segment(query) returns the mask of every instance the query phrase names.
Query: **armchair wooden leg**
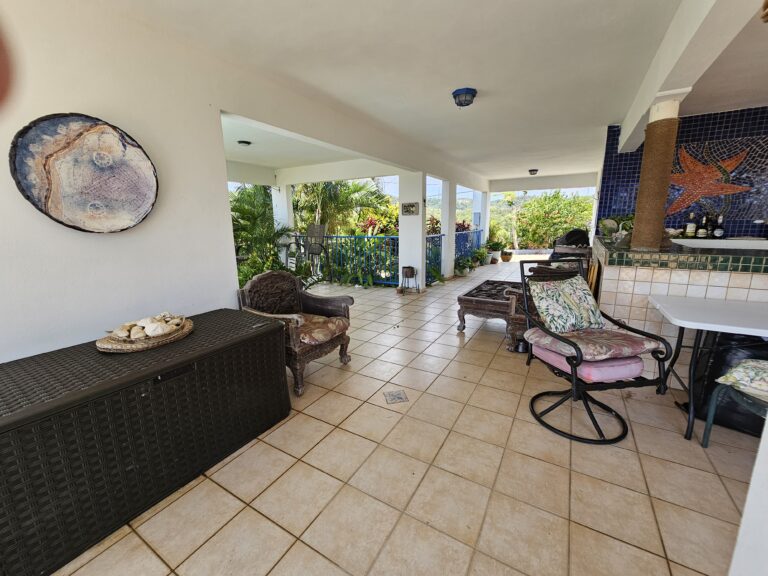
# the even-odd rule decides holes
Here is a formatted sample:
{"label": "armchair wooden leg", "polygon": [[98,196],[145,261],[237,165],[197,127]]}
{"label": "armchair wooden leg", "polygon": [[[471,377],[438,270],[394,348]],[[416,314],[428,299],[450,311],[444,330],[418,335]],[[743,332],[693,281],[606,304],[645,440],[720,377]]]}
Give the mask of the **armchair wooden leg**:
{"label": "armchair wooden leg", "polygon": [[297,397],[303,396],[304,391],[304,384],[303,377],[304,367],[303,363],[298,365],[290,365],[289,367],[292,373],[294,381],[294,392]]}
{"label": "armchair wooden leg", "polygon": [[345,334],[342,344],[340,346],[339,355],[341,363],[345,365],[351,361],[351,358],[347,351],[350,341],[350,337]]}

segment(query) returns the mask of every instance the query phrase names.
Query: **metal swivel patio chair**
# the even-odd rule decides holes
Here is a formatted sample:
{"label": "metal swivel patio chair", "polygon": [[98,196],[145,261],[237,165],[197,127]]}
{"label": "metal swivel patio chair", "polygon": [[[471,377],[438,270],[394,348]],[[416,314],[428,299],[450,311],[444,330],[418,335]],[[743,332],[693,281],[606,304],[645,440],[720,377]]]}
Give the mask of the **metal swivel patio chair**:
{"label": "metal swivel patio chair", "polygon": [[[672,351],[668,342],[661,337],[636,329],[601,312],[583,277],[583,262],[576,260],[579,273],[566,278],[537,277],[526,266],[538,264],[534,261],[520,261],[524,311],[529,326],[524,336],[530,345],[527,364],[535,357],[557,376],[569,381],[570,389],[540,392],[531,398],[530,409],[533,416],[542,426],[559,435],[580,442],[595,444],[609,444],[619,442],[627,436],[628,428],[625,420],[616,410],[592,396],[592,392],[636,387],[655,386],[659,395],[666,392],[664,363],[671,357]],[[582,404],[595,433],[595,437],[579,436],[543,419],[570,400]],[[649,352],[658,363],[658,378],[641,377],[644,365],[640,355]],[[593,408],[599,409],[597,413],[610,418],[620,427],[620,433],[607,438]],[[543,399],[553,399],[554,403],[544,405]],[[607,329],[606,320],[618,329]],[[535,303],[536,315],[531,313],[533,307]]]}

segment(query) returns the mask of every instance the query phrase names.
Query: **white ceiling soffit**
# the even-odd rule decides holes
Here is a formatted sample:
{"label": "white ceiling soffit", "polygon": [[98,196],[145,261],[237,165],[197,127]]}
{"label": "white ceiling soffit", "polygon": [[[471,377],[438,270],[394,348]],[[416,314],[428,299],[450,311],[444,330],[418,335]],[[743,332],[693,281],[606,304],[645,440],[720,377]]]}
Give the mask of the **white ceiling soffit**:
{"label": "white ceiling soffit", "polygon": [[597,187],[598,172],[589,172],[591,173],[569,174],[565,174],[549,176],[531,176],[520,178],[493,180],[489,183],[491,192],[501,192],[525,190],[542,190],[562,188],[576,188]]}
{"label": "white ceiling soffit", "polygon": [[[602,162],[606,126],[623,120],[680,0],[576,0],[540,2],[517,0],[483,0],[479,2],[447,2],[443,0],[394,0],[375,2],[284,0],[280,1],[204,0],[132,0],[131,12],[164,33],[178,34],[257,74],[260,70],[298,92],[332,102],[338,107],[386,125],[409,142],[435,149],[447,161],[492,179],[526,176],[529,168],[538,168],[542,175],[596,171]],[[452,103],[451,90],[465,85],[479,89],[475,105],[461,110]]]}
{"label": "white ceiling soffit", "polygon": [[681,103],[681,115],[692,115],[763,106],[768,105],[768,24],[763,23],[756,14],[694,85],[691,94]]}
{"label": "white ceiling soffit", "polygon": [[[225,154],[227,160],[274,168],[284,168],[341,161],[360,157],[349,151],[342,150],[323,143],[315,142],[271,130],[260,123],[240,116],[224,113],[221,117]],[[238,145],[239,139],[251,142],[249,146]]]}

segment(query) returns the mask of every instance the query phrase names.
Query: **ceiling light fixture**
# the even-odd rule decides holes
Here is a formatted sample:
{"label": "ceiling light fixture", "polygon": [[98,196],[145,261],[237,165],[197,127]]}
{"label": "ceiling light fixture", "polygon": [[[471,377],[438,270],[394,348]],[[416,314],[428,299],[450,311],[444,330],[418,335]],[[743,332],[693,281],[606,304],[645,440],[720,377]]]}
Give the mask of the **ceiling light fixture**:
{"label": "ceiling light fixture", "polygon": [[247,140],[238,140],[237,143],[238,144],[241,146],[246,147],[251,145],[252,143],[251,141]]}
{"label": "ceiling light fixture", "polygon": [[534,176],[538,174],[538,169],[529,169],[529,174],[532,176]]}
{"label": "ceiling light fixture", "polygon": [[477,90],[469,87],[460,88],[453,91],[452,95],[457,106],[461,108],[468,106],[472,104],[477,94]]}

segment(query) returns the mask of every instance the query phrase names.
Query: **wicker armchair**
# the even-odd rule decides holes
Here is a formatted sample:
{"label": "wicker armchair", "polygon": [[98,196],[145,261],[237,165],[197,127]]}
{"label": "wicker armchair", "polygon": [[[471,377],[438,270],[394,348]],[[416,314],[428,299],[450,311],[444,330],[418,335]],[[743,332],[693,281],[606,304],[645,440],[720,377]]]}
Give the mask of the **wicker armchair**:
{"label": "wicker armchair", "polygon": [[238,293],[239,303],[242,310],[258,315],[281,320],[285,325],[286,363],[293,375],[295,395],[302,396],[304,389],[303,376],[304,368],[308,362],[324,356],[338,347],[341,364],[347,364],[351,359],[347,352],[350,339],[346,333],[349,326],[349,307],[355,302],[351,296],[323,297],[313,295],[303,290],[300,279],[289,272],[281,271],[269,271],[251,278]]}

